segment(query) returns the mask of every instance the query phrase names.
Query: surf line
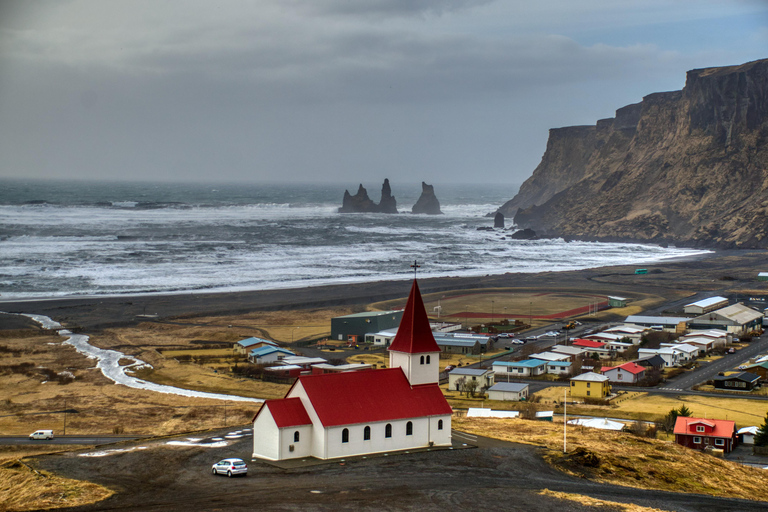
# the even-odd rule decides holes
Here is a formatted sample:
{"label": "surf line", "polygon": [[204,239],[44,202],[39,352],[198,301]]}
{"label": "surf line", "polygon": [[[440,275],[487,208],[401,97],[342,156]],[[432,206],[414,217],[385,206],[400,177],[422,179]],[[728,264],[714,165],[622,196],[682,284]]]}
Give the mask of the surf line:
{"label": "surf line", "polygon": [[[89,344],[89,336],[81,334],[75,334],[65,328],[59,323],[46,316],[22,313],[21,315],[30,318],[41,325],[44,329],[56,331],[61,336],[68,338],[63,342],[72,346],[80,353],[89,358],[96,359],[98,368],[102,371],[103,375],[117,384],[121,384],[132,388],[190,397],[232,401],[263,403],[264,399],[237,396],[197,391],[157,384],[127,375],[126,370],[152,366],[137,358],[114,350],[102,349]],[[119,361],[129,359],[131,363],[120,366]]]}

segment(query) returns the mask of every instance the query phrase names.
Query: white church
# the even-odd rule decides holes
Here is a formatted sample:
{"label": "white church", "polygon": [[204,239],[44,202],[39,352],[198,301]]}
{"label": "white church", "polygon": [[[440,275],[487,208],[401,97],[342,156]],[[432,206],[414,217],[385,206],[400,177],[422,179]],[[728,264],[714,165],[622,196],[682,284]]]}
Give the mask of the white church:
{"label": "white church", "polygon": [[451,409],[438,386],[440,349],[433,336],[418,285],[415,280],[396,336],[389,348],[390,368],[300,376],[283,399],[267,400],[253,419],[253,457],[274,460],[310,457],[324,459],[437,446],[451,446]]}

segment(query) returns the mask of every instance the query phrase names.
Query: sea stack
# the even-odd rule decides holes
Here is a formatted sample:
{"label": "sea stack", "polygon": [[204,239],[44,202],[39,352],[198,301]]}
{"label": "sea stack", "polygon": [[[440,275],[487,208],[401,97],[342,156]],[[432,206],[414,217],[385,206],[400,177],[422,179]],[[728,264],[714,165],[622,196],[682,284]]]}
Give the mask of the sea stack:
{"label": "sea stack", "polygon": [[360,184],[358,191],[353,197],[346,189],[343,198],[342,207],[338,209],[338,213],[397,213],[396,198],[392,196],[389,181],[385,179],[382,187],[380,204],[377,204],[370,199],[365,188]]}
{"label": "sea stack", "polygon": [[439,201],[435,195],[433,186],[422,182],[422,193],[415,205],[412,208],[412,214],[424,214],[433,215],[442,214]]}
{"label": "sea stack", "polygon": [[503,214],[499,212],[497,212],[494,219],[494,228],[499,228],[504,229],[505,225],[505,219]]}

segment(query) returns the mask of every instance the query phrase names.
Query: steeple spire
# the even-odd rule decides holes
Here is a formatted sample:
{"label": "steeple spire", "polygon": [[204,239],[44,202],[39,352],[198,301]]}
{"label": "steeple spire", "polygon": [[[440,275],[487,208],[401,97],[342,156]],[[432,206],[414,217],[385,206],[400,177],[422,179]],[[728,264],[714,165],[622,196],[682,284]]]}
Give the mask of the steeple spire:
{"label": "steeple spire", "polygon": [[396,335],[388,350],[412,354],[418,353],[441,352],[433,336],[421,294],[416,280],[414,279],[408,300]]}

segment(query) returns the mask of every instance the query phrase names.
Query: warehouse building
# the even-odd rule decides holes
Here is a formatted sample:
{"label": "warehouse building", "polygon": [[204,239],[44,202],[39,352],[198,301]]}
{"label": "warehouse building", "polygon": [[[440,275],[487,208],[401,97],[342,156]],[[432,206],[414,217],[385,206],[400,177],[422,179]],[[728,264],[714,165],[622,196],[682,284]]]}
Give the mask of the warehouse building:
{"label": "warehouse building", "polygon": [[373,311],[353,314],[337,317],[331,319],[331,338],[335,340],[348,341],[364,341],[366,333],[374,333],[388,329],[396,329],[399,325],[404,311]]}

